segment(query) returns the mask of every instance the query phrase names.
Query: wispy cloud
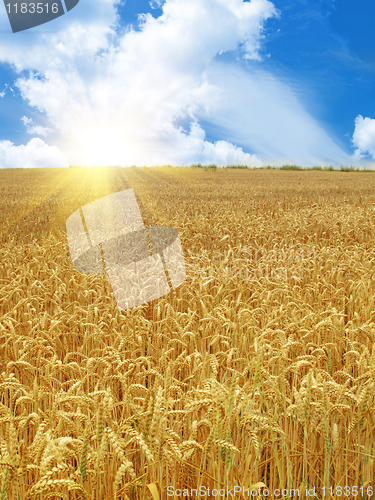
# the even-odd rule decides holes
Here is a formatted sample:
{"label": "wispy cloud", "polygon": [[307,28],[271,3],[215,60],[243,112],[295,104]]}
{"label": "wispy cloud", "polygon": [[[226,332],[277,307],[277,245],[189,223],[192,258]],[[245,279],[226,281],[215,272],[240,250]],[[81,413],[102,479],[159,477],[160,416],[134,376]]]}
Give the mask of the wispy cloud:
{"label": "wispy cloud", "polygon": [[157,8],[161,8],[161,7],[165,1],[166,0],[150,0],[149,4],[151,8],[155,9]]}
{"label": "wispy cloud", "polygon": [[339,164],[350,164],[352,160],[329,135],[324,129],[306,110],[293,89],[288,83],[254,65],[248,70],[234,65],[222,64],[218,62],[211,66],[208,76],[212,83],[220,85],[224,95],[219,108],[204,115],[205,119],[209,119],[221,128],[221,134],[236,143],[247,147],[266,164],[284,164],[289,162],[306,166]]}
{"label": "wispy cloud", "polygon": [[7,88],[8,88],[8,84],[5,84],[5,88],[1,93],[0,91],[0,95],[1,99],[3,97],[5,97]]}
{"label": "wispy cloud", "polygon": [[51,128],[47,127],[44,127],[40,125],[34,125],[32,119],[25,116],[21,118],[21,120],[25,125],[28,134],[42,136],[47,136],[51,134],[53,132]]}

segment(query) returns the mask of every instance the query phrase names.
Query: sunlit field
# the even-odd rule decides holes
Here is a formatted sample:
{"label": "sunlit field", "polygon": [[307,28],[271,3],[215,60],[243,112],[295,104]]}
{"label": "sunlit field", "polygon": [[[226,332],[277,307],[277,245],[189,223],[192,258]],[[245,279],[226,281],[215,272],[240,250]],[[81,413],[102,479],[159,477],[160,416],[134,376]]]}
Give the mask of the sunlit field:
{"label": "sunlit field", "polygon": [[[91,500],[193,498],[313,498],[373,498],[374,485],[375,431],[375,172],[360,172],[177,168],[144,168],[0,170],[0,500],[62,498]],[[81,274],[73,269],[68,247],[65,224],[68,217],[87,202],[133,187],[146,226],[169,226],[177,229],[183,246],[187,278],[179,288],[154,302],[124,311],[118,310],[107,275]]]}

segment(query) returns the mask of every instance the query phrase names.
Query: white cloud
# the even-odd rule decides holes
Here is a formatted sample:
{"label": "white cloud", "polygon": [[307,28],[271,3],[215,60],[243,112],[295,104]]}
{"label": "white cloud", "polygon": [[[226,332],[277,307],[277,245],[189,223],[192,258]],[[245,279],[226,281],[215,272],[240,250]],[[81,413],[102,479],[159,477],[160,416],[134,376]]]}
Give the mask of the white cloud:
{"label": "white cloud", "polygon": [[28,118],[25,116],[21,118],[21,120],[24,124],[27,127],[33,123],[33,120],[30,118]]}
{"label": "white cloud", "polygon": [[0,141],[0,168],[24,168],[57,167],[67,167],[69,163],[67,159],[56,146],[48,146],[42,139],[36,138],[32,138],[26,145],[15,146],[11,141]]}
{"label": "white cloud", "polygon": [[359,159],[363,157],[366,153],[370,154],[375,159],[375,120],[368,117],[364,118],[360,115],[358,115],[355,120],[355,129],[353,135],[352,142],[354,147],[356,147],[355,153],[355,157]]}
{"label": "white cloud", "polygon": [[[268,18],[279,15],[270,0],[188,0],[153,0],[162,7],[162,15],[155,19],[149,14],[143,16],[140,31],[116,31],[116,0],[93,0],[89,10],[83,1],[67,15],[53,21],[57,33],[12,39],[12,48],[0,40],[0,60],[11,62],[19,69],[31,69],[29,76],[18,79],[17,86],[25,101],[45,115],[54,129],[58,131],[57,146],[68,156],[70,164],[149,164],[234,163],[258,165],[265,161],[291,161],[302,164],[342,161],[347,156],[308,114],[287,84],[269,74],[254,69],[252,61],[260,61],[263,26]],[[248,71],[238,64],[218,63],[215,59],[218,54],[235,51],[240,47],[243,58],[248,61]],[[222,136],[215,144],[208,141],[199,119],[208,121],[221,128]],[[191,124],[187,133],[177,125],[182,120]]]}
{"label": "white cloud", "polygon": [[52,129],[47,127],[44,127],[40,125],[34,125],[32,119],[25,116],[21,118],[21,120],[24,124],[27,130],[27,133],[33,135],[46,136],[52,133]]}

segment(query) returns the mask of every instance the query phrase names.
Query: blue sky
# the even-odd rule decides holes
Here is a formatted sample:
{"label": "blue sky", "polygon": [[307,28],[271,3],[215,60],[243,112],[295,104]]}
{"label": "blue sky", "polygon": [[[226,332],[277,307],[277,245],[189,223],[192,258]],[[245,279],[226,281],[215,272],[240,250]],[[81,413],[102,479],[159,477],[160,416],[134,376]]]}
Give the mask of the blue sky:
{"label": "blue sky", "polygon": [[372,24],[375,14],[375,4],[364,0],[253,0],[246,2],[238,0],[129,0],[80,0],[79,4],[67,14],[45,25],[12,34],[4,7],[0,20],[0,167],[55,167],[82,164],[154,165],[161,164],[188,165],[193,163],[244,164],[255,166],[295,163],[303,166],[322,165],[357,165],[371,169],[375,155],[375,41]]}

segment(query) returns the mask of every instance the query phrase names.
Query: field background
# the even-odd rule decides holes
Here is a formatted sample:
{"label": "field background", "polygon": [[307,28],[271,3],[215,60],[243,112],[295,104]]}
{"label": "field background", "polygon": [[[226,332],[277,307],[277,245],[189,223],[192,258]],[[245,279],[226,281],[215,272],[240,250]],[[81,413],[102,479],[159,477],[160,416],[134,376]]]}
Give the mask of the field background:
{"label": "field background", "polygon": [[[300,488],[300,498],[305,498],[305,487],[315,488],[317,498],[338,498],[341,490],[341,497],[354,498],[352,487],[357,486],[362,498],[370,498],[374,486],[375,428],[374,384],[375,380],[375,279],[375,172],[247,170],[162,167],[144,168],[0,170],[0,499],[34,498],[145,499],[169,498],[167,487],[178,489],[252,487],[268,486],[271,499],[275,488]],[[88,202],[127,188],[134,189],[146,226],[169,226],[178,229],[184,251],[187,279],[178,289],[155,302],[119,312],[106,275],[80,274],[72,268],[64,225],[69,215]]]}

